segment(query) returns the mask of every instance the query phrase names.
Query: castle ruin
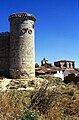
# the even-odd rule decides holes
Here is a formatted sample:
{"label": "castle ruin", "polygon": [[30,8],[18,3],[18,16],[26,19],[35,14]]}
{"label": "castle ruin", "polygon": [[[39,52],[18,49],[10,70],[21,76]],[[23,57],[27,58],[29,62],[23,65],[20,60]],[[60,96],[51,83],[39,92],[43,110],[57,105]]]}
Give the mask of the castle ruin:
{"label": "castle ruin", "polygon": [[34,59],[35,61],[34,50],[34,24],[36,20],[35,16],[31,15],[32,14],[22,13],[18,13],[10,15],[8,21],[9,19],[10,25],[10,33],[8,32],[4,32],[0,33],[0,74],[3,75],[7,75],[12,78],[19,78],[24,79],[30,77],[28,78],[33,77],[35,77],[35,63]]}

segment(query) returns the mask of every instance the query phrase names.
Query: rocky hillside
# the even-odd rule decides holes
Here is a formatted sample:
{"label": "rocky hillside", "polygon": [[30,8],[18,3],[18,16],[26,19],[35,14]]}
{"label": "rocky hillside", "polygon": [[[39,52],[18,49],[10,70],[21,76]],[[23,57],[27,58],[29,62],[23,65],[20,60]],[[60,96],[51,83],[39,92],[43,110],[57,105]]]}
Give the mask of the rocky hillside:
{"label": "rocky hillside", "polygon": [[41,78],[37,78],[34,80],[29,80],[25,82],[24,81],[20,82],[20,80],[17,81],[13,80],[12,82],[12,79],[6,87],[8,88],[4,91],[0,91],[0,120],[78,120],[79,118],[79,83],[76,85],[73,83],[66,84],[60,80],[59,79],[55,79],[50,76],[48,76]]}

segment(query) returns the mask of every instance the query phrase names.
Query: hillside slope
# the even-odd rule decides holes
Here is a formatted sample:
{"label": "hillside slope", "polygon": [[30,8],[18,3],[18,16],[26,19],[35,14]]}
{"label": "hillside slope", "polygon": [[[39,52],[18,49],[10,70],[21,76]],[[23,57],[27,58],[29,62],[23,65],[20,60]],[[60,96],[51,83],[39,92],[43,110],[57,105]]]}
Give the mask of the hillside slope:
{"label": "hillside slope", "polygon": [[79,84],[76,85],[73,83],[66,84],[61,81],[58,79],[54,79],[51,77],[47,77],[43,79],[42,78],[40,83],[39,80],[35,81],[36,80],[32,80],[28,82],[30,88],[31,86],[35,89],[31,90],[29,89],[27,90],[20,90],[12,89],[4,91],[0,91],[0,120],[78,120],[79,118]]}

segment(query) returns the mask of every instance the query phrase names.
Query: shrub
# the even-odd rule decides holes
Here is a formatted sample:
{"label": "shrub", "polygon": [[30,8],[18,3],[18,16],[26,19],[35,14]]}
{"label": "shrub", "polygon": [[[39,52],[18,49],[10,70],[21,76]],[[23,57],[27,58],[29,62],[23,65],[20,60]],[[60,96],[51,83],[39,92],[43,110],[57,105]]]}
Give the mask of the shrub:
{"label": "shrub", "polygon": [[46,84],[41,85],[43,86],[36,92],[35,90],[35,94],[34,92],[31,99],[31,103],[30,107],[32,107],[32,108],[37,110],[38,111],[43,114],[47,113],[48,110],[51,105],[52,102],[56,99],[57,99],[58,93],[53,91],[49,91],[47,90],[47,86],[48,85],[44,86]]}
{"label": "shrub", "polygon": [[74,94],[74,90],[70,90],[68,93],[68,95],[73,96]]}
{"label": "shrub", "polygon": [[37,116],[36,116],[35,112],[30,112],[29,110],[25,110],[25,112],[23,114],[22,120],[37,120]]}

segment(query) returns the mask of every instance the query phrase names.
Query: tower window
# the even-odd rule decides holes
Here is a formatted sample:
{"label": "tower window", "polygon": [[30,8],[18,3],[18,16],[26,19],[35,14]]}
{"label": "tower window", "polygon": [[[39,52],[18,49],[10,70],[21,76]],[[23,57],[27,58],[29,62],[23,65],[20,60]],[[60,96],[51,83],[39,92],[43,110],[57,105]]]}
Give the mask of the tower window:
{"label": "tower window", "polygon": [[25,34],[27,32],[28,28],[27,29],[23,28],[21,31],[22,34]]}
{"label": "tower window", "polygon": [[34,28],[34,25],[31,26]]}
{"label": "tower window", "polygon": [[32,34],[32,30],[29,30],[28,33],[31,34]]}

